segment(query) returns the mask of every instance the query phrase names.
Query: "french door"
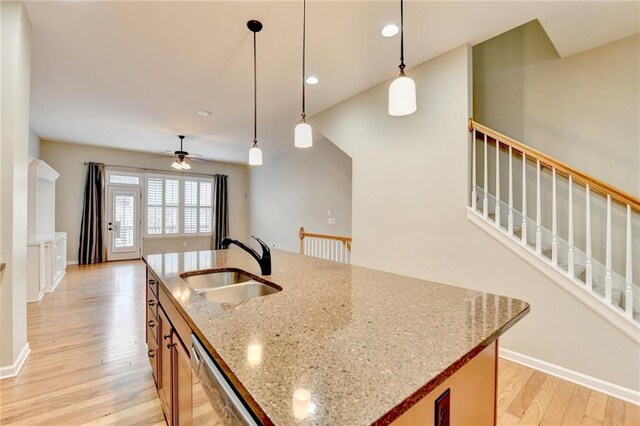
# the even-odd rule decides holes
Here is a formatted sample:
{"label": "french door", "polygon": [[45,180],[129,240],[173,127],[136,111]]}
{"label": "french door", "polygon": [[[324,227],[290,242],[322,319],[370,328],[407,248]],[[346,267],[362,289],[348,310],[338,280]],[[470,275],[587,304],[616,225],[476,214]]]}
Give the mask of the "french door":
{"label": "french door", "polygon": [[141,255],[141,191],[139,187],[108,185],[107,212],[107,222],[108,244],[107,260],[111,261],[115,260],[138,259]]}

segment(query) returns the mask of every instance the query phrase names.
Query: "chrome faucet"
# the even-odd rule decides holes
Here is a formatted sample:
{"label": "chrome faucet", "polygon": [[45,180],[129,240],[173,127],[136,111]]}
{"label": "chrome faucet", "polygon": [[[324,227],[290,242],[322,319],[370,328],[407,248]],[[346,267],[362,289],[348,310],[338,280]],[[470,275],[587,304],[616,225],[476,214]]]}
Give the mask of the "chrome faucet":
{"label": "chrome faucet", "polygon": [[271,275],[271,260],[270,249],[267,244],[260,239],[254,236],[252,236],[260,245],[262,249],[262,257],[252,248],[247,246],[238,240],[232,239],[229,237],[225,237],[221,243],[221,248],[228,248],[231,243],[236,245],[251,255],[258,263],[261,269],[261,275],[266,276]]}

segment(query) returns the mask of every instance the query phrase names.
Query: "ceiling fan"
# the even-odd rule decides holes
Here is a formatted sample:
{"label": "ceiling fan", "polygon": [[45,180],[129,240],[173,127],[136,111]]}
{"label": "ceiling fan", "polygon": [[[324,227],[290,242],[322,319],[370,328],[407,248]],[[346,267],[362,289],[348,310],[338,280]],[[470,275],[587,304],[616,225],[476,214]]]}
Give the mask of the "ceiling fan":
{"label": "ceiling fan", "polygon": [[180,141],[180,150],[175,151],[165,150],[161,151],[168,153],[173,154],[176,158],[171,167],[178,170],[187,170],[192,169],[190,165],[187,161],[187,159],[192,160],[198,160],[198,157],[202,156],[198,154],[190,154],[184,150],[183,145],[185,135],[179,135]]}

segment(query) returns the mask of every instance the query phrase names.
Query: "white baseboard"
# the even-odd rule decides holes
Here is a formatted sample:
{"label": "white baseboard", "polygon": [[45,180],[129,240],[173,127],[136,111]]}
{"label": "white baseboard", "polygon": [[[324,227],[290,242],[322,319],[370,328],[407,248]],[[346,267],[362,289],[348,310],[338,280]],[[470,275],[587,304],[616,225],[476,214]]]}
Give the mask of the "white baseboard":
{"label": "white baseboard", "polygon": [[66,275],[66,271],[62,273],[62,274],[53,284],[53,285],[50,290],[47,290],[47,293],[53,293],[62,280],[62,278]]}
{"label": "white baseboard", "polygon": [[11,365],[3,367],[0,367],[0,380],[17,376],[22,368],[28,357],[30,353],[30,346],[28,342],[27,342],[21,351],[15,362]]}
{"label": "white baseboard", "polygon": [[77,260],[69,260],[68,262],[67,260],[67,265],[78,265],[79,263],[79,261]]}
{"label": "white baseboard", "polygon": [[627,388],[578,372],[553,364],[504,348],[499,348],[499,356],[505,359],[545,373],[550,375],[619,399],[635,405],[640,406],[640,391]]}

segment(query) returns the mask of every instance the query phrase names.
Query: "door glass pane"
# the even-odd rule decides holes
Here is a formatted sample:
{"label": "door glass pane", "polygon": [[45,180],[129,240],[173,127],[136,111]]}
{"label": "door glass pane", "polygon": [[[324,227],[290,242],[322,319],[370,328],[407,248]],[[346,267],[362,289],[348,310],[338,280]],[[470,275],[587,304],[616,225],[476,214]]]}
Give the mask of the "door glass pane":
{"label": "door glass pane", "polygon": [[129,193],[114,193],[113,205],[114,211],[114,225],[116,226],[115,233],[113,240],[113,252],[117,251],[130,250],[135,248],[135,194]]}

